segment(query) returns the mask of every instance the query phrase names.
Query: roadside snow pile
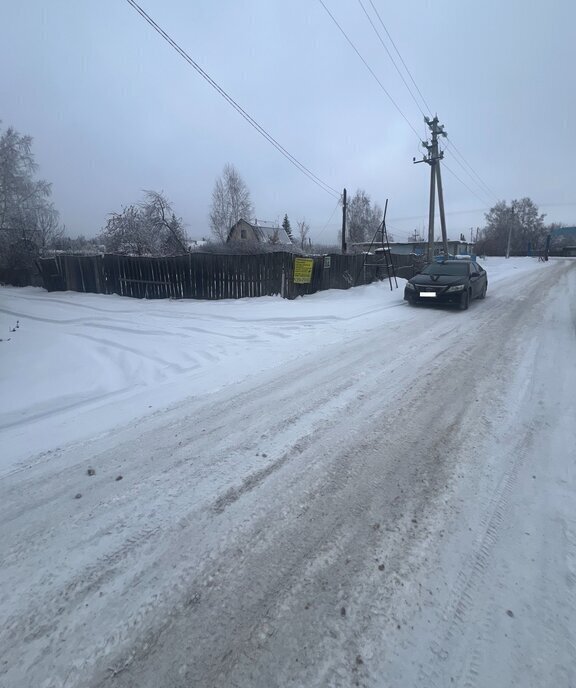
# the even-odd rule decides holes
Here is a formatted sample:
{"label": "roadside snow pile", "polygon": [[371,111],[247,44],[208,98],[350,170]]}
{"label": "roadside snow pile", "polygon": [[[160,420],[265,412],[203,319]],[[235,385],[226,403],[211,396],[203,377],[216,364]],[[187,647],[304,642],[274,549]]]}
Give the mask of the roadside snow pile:
{"label": "roadside snow pile", "polygon": [[554,260],[548,262],[548,264],[540,261],[536,258],[511,258],[507,260],[502,257],[488,257],[483,259],[479,259],[478,262],[488,273],[489,284],[495,284],[503,280],[536,270],[544,268]]}
{"label": "roadside snow pile", "polygon": [[[403,280],[398,280],[399,288],[391,291],[387,281],[344,291],[325,291],[292,301],[278,297],[217,301],[141,301],[123,297],[75,293],[49,293],[37,288],[0,288],[0,427],[2,451],[1,470],[34,454],[107,431],[118,425],[159,410],[191,396],[202,395],[330,344],[385,325],[417,317],[403,302]],[[488,259],[482,262],[488,272],[491,285],[520,272],[528,272],[544,265],[532,259]]]}

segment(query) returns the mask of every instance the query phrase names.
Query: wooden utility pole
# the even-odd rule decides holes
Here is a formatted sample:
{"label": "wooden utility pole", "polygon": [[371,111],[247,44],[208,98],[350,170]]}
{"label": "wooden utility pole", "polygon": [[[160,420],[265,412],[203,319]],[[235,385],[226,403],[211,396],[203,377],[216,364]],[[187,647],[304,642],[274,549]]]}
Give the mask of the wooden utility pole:
{"label": "wooden utility pole", "polygon": [[514,208],[512,208],[511,211],[511,219],[509,222],[509,227],[507,245],[505,258],[508,259],[510,254],[511,244],[513,225],[515,218]]}
{"label": "wooden utility pole", "polygon": [[347,193],[344,187],[342,198],[342,221],[341,244],[341,250],[342,254],[346,254],[347,250],[346,241],[346,222],[347,200]]}
{"label": "wooden utility pole", "polygon": [[439,151],[438,142],[438,136],[448,136],[444,129],[443,125],[439,125],[439,121],[437,115],[432,119],[424,118],[431,132],[431,143],[423,142],[423,145],[427,150],[429,154],[419,161],[414,160],[415,163],[420,162],[425,162],[430,165],[431,170],[430,189],[429,212],[429,222],[427,256],[429,262],[434,261],[434,225],[435,205],[436,187],[438,191],[439,208],[442,233],[443,251],[445,256],[448,256],[447,234],[445,216],[443,192],[440,165],[440,161],[443,157],[443,152]]}
{"label": "wooden utility pole", "polygon": [[443,249],[444,254],[447,258],[448,254],[447,233],[445,215],[442,183],[441,174],[441,169],[439,161],[436,162],[436,177],[438,192],[439,206],[441,226],[442,233]]}
{"label": "wooden utility pole", "polygon": [[432,263],[434,259],[434,230],[435,208],[435,170],[436,172],[435,164],[431,164],[430,186],[429,209],[428,245],[427,248],[427,259],[428,263]]}

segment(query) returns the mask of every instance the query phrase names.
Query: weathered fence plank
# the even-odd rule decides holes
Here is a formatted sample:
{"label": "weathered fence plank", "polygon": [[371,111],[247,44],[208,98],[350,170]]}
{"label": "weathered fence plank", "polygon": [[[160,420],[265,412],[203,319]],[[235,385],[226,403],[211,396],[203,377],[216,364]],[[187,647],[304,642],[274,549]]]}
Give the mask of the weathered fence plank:
{"label": "weathered fence plank", "polygon": [[[209,299],[240,298],[280,294],[289,299],[327,289],[347,289],[358,284],[367,284],[387,277],[386,267],[378,265],[366,265],[362,254],[314,256],[311,280],[309,284],[293,284],[294,254],[282,252],[273,253],[232,255],[193,253],[181,256],[156,258],[112,255],[86,256],[65,255],[39,260],[38,265],[47,291],[70,290],[85,292],[115,294],[137,298],[180,298]],[[396,267],[404,266],[409,270],[409,256],[391,256]]]}

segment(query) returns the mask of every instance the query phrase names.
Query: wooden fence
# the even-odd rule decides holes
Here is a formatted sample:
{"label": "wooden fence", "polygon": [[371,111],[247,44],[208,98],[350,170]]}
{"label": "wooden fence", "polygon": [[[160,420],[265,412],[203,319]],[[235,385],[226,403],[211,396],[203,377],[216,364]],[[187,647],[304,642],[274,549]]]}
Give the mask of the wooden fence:
{"label": "wooden fence", "polygon": [[39,260],[37,264],[47,291],[69,290],[83,292],[113,294],[141,298],[223,299],[275,295],[291,298],[325,289],[345,289],[361,284],[365,284],[388,277],[384,264],[365,266],[363,254],[319,256],[310,257],[314,261],[311,282],[307,284],[293,284],[294,254],[281,252],[246,255],[215,254],[194,252],[183,256],[167,257],[132,257],[116,255],[77,256],[63,255]]}

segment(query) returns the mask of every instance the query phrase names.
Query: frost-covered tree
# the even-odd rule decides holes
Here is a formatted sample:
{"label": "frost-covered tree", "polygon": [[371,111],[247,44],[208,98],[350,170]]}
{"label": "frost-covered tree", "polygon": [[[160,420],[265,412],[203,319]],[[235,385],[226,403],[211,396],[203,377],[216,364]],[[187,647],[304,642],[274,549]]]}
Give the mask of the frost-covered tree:
{"label": "frost-covered tree", "polygon": [[352,244],[371,241],[382,220],[382,211],[378,204],[372,205],[369,195],[363,189],[358,189],[353,197],[347,206],[348,242]]}
{"label": "frost-covered tree", "polygon": [[57,238],[51,243],[50,248],[57,251],[73,254],[84,255],[91,255],[101,253],[103,248],[99,237],[94,237],[88,238],[83,235],[79,235],[75,237],[65,236]]}
{"label": "frost-covered tree", "polygon": [[535,203],[528,197],[517,200],[513,200],[509,205],[504,201],[500,201],[485,214],[486,224],[481,231],[476,247],[477,253],[486,253],[494,255],[504,255],[506,251],[509,233],[511,229],[511,253],[526,253],[529,245],[534,249],[538,247],[544,242],[547,230],[544,224],[545,215],[540,213]]}
{"label": "frost-covered tree", "polygon": [[0,266],[5,267],[30,267],[34,260],[49,243],[64,232],[60,224],[58,213],[50,200],[51,186],[47,181],[35,179],[37,168],[32,151],[32,137],[19,134],[14,128],[9,127],[0,136]]}
{"label": "frost-covered tree", "polygon": [[138,204],[133,204],[126,207],[119,213],[112,213],[108,219],[105,227],[99,238],[104,245],[107,252],[141,256],[161,256],[182,254],[187,252],[187,239],[182,220],[175,215],[171,204],[162,193],[154,191],[146,191],[144,200]]}
{"label": "frost-covered tree", "polygon": [[171,204],[162,193],[150,190],[146,190],[144,201],[139,204],[145,222],[153,228],[156,234],[156,247],[159,255],[176,255],[188,252],[187,244],[188,242],[182,219],[176,217]]}
{"label": "frost-covered tree", "polygon": [[239,173],[233,165],[226,163],[221,177],[216,180],[212,195],[212,201],[210,213],[210,227],[215,238],[224,243],[232,226],[241,219],[249,221],[253,214],[253,207],[249,190]]}

